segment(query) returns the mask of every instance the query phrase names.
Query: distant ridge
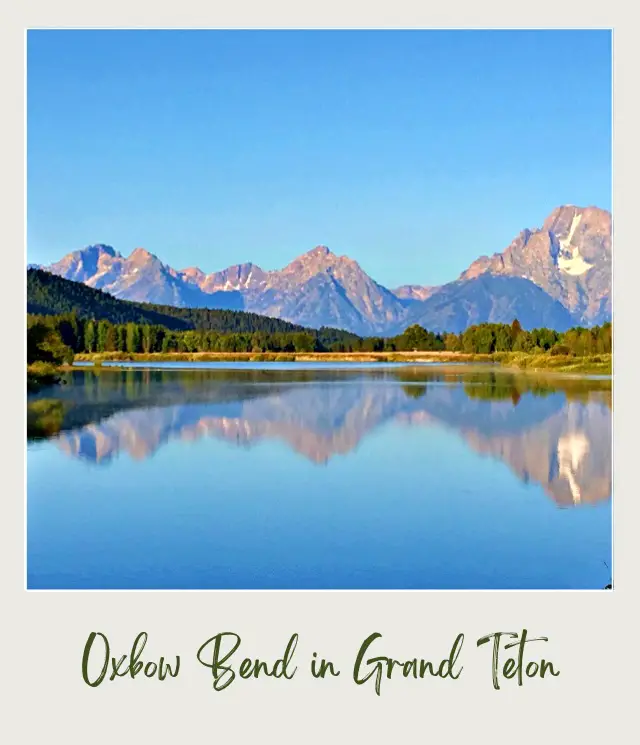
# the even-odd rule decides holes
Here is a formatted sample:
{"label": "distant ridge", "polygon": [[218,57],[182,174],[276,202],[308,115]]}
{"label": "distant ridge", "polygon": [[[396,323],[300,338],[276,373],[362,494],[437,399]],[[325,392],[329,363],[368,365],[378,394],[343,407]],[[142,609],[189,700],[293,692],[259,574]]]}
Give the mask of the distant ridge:
{"label": "distant ridge", "polygon": [[74,312],[80,317],[107,320],[113,323],[147,323],[161,325],[173,330],[184,330],[198,328],[218,331],[222,333],[236,333],[262,331],[269,333],[284,333],[304,331],[303,327],[277,319],[249,313],[216,309],[191,309],[140,303],[117,299],[105,292],[88,287],[82,283],[62,278],[40,269],[28,269],[27,274],[27,312],[42,315],[55,315]]}
{"label": "distant ridge", "polygon": [[404,285],[392,291],[374,281],[350,257],[337,255],[322,244],[299,256],[281,270],[267,271],[250,262],[208,274],[197,267],[175,270],[145,248],[136,248],[127,258],[107,244],[98,244],[74,251],[46,268],[51,273],[86,284],[121,299],[186,308],[210,308],[247,311],[308,327],[335,327],[363,335],[394,335],[413,322],[424,322],[432,330],[460,331],[472,322],[512,322],[515,313],[528,319],[530,327],[547,326],[562,330],[572,325],[595,325],[611,319],[611,213],[598,208],[566,205],[556,208],[538,229],[524,229],[503,252],[478,258],[453,282],[440,286]]}

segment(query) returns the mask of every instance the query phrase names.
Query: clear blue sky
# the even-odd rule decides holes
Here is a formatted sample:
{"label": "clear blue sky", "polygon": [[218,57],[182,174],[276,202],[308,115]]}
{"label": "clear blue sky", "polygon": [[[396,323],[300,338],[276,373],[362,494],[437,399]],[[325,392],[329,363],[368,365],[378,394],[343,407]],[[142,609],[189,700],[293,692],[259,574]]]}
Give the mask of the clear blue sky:
{"label": "clear blue sky", "polygon": [[32,31],[28,33],[28,216],[28,262],[48,263],[77,248],[101,241],[127,254],[142,245],[176,268],[197,265],[209,272],[248,260],[273,270],[320,243],[357,260],[375,279],[390,288],[404,283],[437,284],[453,279],[479,255],[503,250],[522,228],[540,226],[550,210],[563,203],[611,208],[611,39],[608,31]]}

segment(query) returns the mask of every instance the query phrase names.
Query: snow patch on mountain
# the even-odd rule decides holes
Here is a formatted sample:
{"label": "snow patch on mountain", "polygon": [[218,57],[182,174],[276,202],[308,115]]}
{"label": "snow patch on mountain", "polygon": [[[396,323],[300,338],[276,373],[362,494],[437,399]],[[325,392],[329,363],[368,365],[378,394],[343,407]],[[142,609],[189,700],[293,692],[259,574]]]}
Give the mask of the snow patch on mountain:
{"label": "snow patch on mountain", "polygon": [[574,248],[570,258],[566,258],[563,256],[558,256],[558,268],[570,275],[577,276],[584,274],[587,271],[592,268],[592,265],[585,261],[581,255],[578,248]]}
{"label": "snow patch on mountain", "polygon": [[592,264],[584,260],[580,253],[579,248],[571,245],[575,232],[581,221],[582,217],[582,213],[577,213],[573,218],[567,238],[558,238],[561,249],[561,253],[558,254],[557,261],[558,268],[568,274],[574,276],[578,276],[583,274],[591,268]]}

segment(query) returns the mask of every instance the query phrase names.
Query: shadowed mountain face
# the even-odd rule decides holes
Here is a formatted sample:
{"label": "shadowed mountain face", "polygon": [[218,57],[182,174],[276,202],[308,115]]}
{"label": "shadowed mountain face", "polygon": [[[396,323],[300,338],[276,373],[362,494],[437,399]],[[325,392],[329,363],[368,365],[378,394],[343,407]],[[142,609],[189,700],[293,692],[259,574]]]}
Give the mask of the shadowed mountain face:
{"label": "shadowed mountain face", "polygon": [[538,483],[558,505],[569,506],[606,500],[611,496],[611,394],[610,381],[564,381],[543,384],[525,376],[488,372],[437,372],[422,368],[370,371],[202,371],[176,372],[103,370],[74,372],[54,400],[44,391],[28,400],[28,429],[31,437],[55,437],[59,447],[71,456],[104,466],[124,452],[134,459],[146,459],[171,441],[216,438],[247,448],[263,441],[277,440],[316,464],[330,464],[337,456],[347,456],[378,428],[392,426],[443,428],[459,435],[470,449],[504,463],[524,482]]}
{"label": "shadowed mountain face", "polygon": [[448,331],[458,333],[473,325],[485,322],[496,323],[509,323],[516,317],[525,329],[544,327],[553,328],[559,331],[565,331],[575,325],[573,317],[564,306],[531,281],[520,277],[497,276],[487,273],[475,279],[458,281],[444,286],[423,302],[414,304],[409,308],[408,321],[436,332]]}
{"label": "shadowed mountain face", "polygon": [[459,331],[472,323],[493,322],[511,323],[516,315],[525,328],[547,326],[562,330],[575,324],[594,325],[611,319],[611,214],[595,207],[582,208],[569,205],[556,208],[539,229],[522,231],[502,253],[480,257],[455,281],[439,287],[408,284],[391,291],[369,277],[354,260],[331,252],[325,245],[315,247],[280,270],[266,271],[251,262],[208,273],[195,266],[177,271],[143,248],[136,248],[127,258],[106,244],[94,245],[71,253],[46,268],[49,272],[89,285],[123,299],[187,307],[206,307],[249,311],[316,328],[326,326],[341,328],[363,335],[388,335],[400,332],[413,322],[434,330]]}

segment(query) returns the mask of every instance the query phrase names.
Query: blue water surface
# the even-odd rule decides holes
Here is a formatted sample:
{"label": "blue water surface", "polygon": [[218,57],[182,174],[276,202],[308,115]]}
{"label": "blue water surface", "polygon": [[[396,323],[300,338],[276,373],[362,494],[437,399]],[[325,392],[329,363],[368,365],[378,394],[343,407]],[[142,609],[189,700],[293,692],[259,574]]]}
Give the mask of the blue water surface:
{"label": "blue water surface", "polygon": [[238,369],[175,370],[170,362],[161,369],[76,370],[64,384],[29,397],[27,583],[31,589],[499,589],[601,588],[611,580],[611,391],[602,381],[532,384],[532,379],[505,373],[440,371],[417,366],[382,369],[376,365],[319,371],[315,365],[280,370],[268,362]]}

